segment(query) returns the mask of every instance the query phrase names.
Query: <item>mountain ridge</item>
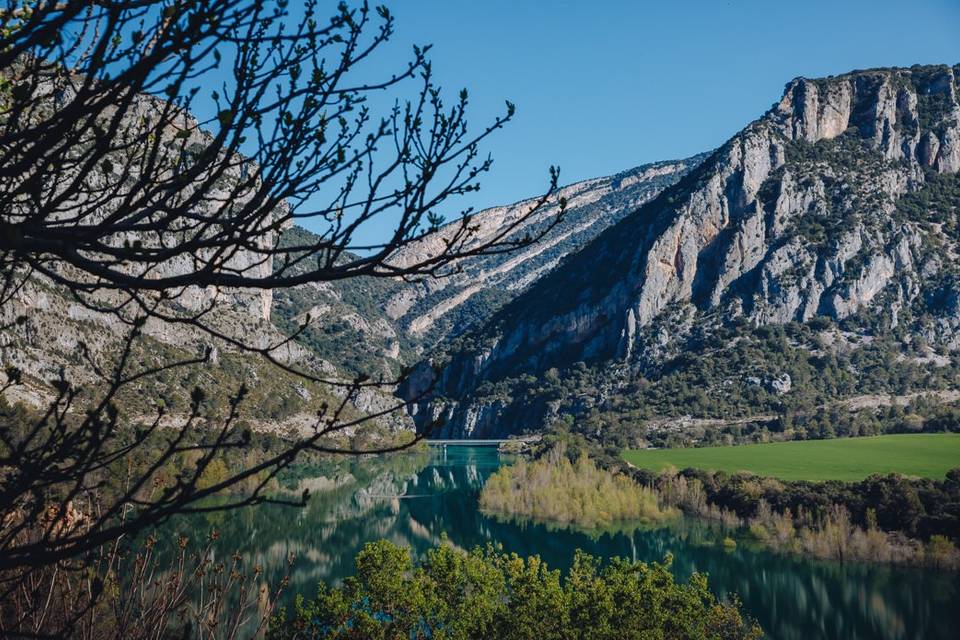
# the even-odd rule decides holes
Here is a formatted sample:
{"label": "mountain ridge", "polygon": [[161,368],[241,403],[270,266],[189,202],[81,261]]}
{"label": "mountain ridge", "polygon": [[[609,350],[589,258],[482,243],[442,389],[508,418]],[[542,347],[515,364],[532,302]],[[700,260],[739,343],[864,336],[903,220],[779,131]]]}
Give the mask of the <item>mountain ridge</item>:
{"label": "mountain ridge", "polygon": [[[875,69],[822,79],[793,79],[773,107],[730,139],[686,177],[612,227],[505,308],[485,328],[434,360],[440,368],[439,389],[433,400],[412,404],[411,411],[423,425],[437,418],[447,420],[444,436],[477,434],[478,413],[487,412],[484,429],[513,429],[494,425],[511,412],[476,399],[476,390],[487,384],[581,362],[598,362],[625,369],[624,379],[652,373],[684,349],[684,341],[735,321],[756,327],[810,322],[821,315],[847,325],[852,334],[864,336],[875,329],[886,334],[906,325],[911,334],[924,334],[914,317],[928,313],[939,330],[924,332],[939,345],[954,349],[958,322],[950,307],[928,304],[941,279],[954,275],[941,256],[953,252],[952,224],[904,217],[897,209],[901,197],[935,188],[951,192],[960,161],[960,108],[957,101],[959,68],[943,65],[900,69]],[[404,392],[409,400],[423,391],[432,375],[425,364]],[[957,300],[956,287],[938,293],[940,300]],[[934,218],[953,221],[955,210]],[[887,319],[865,317],[875,311]]]}
{"label": "mountain ridge", "polygon": [[[561,197],[568,199],[564,218],[539,242],[518,252],[462,259],[453,271],[412,282],[364,278],[326,285],[307,285],[275,293],[274,321],[292,332],[310,311],[311,326],[304,340],[328,359],[353,348],[348,369],[357,372],[395,373],[400,366],[411,365],[437,345],[486,320],[497,309],[539,278],[549,273],[560,260],[616,222],[634,206],[650,199],[698,164],[705,154],[685,159],[648,163],[613,175],[576,182],[559,189],[548,204],[513,231],[513,236],[535,235],[552,223],[559,210],[556,201]],[[478,228],[472,242],[482,243],[487,236],[525,214],[536,200],[527,198],[506,206],[491,207],[473,214],[471,221]],[[460,228],[456,221],[402,249],[391,261],[401,266],[442,250],[444,237]],[[286,232],[292,243],[294,235],[311,233],[296,227]]]}

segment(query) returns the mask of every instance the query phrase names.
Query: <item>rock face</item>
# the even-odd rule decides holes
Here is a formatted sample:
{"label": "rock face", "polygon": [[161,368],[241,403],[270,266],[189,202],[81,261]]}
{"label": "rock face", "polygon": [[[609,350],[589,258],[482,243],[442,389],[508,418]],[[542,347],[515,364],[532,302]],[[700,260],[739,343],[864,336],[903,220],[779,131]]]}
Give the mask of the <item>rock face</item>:
{"label": "rock face", "polygon": [[[157,146],[157,157],[143,163],[151,167],[150,179],[156,183],[166,182],[191,165],[193,158],[211,148],[215,139],[189,112],[177,109],[170,116],[170,104],[155,96],[140,93],[131,100],[114,131],[119,149],[126,143],[139,150],[141,140],[125,136],[148,135],[139,131],[144,123],[152,123],[149,136],[163,142]],[[126,183],[135,184],[142,178],[136,156],[117,155],[89,170],[72,169],[44,197],[56,203],[55,212],[46,214],[50,223],[79,219],[79,224],[93,226],[113,211],[128,206],[126,200],[149,201],[155,206],[166,206],[140,192],[128,193],[117,182],[122,170]],[[144,264],[131,261],[120,267],[131,275],[155,279],[191,274],[207,266],[216,255],[219,270],[252,277],[264,278],[271,275],[272,266],[261,251],[275,244],[277,236],[274,226],[288,211],[288,205],[282,201],[278,206],[272,207],[250,232],[256,236],[254,246],[237,243],[227,247],[201,249],[191,254],[173,253]],[[254,185],[259,185],[259,166],[237,154],[226,167],[218,167],[219,174],[214,181],[202,173],[194,181],[176,188],[181,196],[191,198],[191,213],[225,220],[233,211],[247,206],[253,199],[262,197],[252,187],[238,188],[252,177]],[[194,312],[206,310],[215,305],[228,306],[261,320],[269,320],[272,301],[271,290],[191,286],[167,293],[176,300],[171,305]],[[183,246],[187,239],[220,232],[202,224],[202,232],[179,220],[172,223],[151,225],[150,229],[140,229],[112,234],[103,241],[121,246],[127,243],[139,243],[152,249]],[[61,79],[48,78],[39,80],[33,96],[52,111],[62,100],[69,100],[74,89]],[[85,257],[103,258],[81,244],[77,249]],[[30,208],[20,211],[14,204],[10,216],[30,215]],[[158,114],[166,114],[162,123],[157,125]],[[63,193],[60,184],[73,185]],[[202,183],[205,187],[199,191],[194,188]],[[141,133],[129,134],[128,129]]]}
{"label": "rock face", "polygon": [[[34,273],[0,309],[0,322],[7,328],[0,337],[0,359],[4,365],[18,367],[34,384],[28,398],[39,402],[44,394],[44,384],[62,375],[78,385],[91,384],[97,379],[81,350],[96,360],[108,361],[121,350],[120,344],[130,327],[113,314],[92,310],[97,304],[108,308],[129,303],[129,299],[104,289],[84,296],[86,303],[46,277]],[[268,327],[273,293],[263,290],[188,286],[176,292],[161,310],[173,316],[182,311],[208,312],[207,322],[226,335],[264,335],[279,342],[282,338]],[[51,214],[51,219],[81,217],[85,224],[92,224],[115,208],[123,205],[124,193],[116,187],[116,170],[106,162],[78,177],[84,185],[58,205],[58,214]],[[179,153],[180,162],[211,144],[212,136],[201,128],[195,118],[180,111],[168,124],[153,134],[170,142],[155,163],[155,176],[167,178],[176,171],[173,155]],[[150,319],[143,329],[155,352],[160,344],[192,355],[212,346],[210,337],[187,327]],[[220,180],[197,198],[196,209],[213,213],[223,207],[223,202],[232,199],[231,205],[241,205],[253,198],[253,193],[236,196],[229,186],[257,169],[251,162],[238,163],[224,171]],[[258,238],[257,248],[234,247],[223,267],[239,273],[263,277],[270,275],[271,266],[256,249],[270,245],[276,240],[274,231],[264,231]],[[127,270],[142,269],[136,276],[165,277],[190,273],[198,269],[198,256],[174,256],[143,267],[127,266]],[[176,241],[176,230],[166,229],[161,236],[157,231],[130,231],[111,235],[109,241],[117,244],[136,243],[154,247]],[[165,102],[154,96],[137,95],[123,117],[128,121],[149,120],[164,110]],[[36,89],[38,100],[62,100],[72,89],[60,89],[42,80]],[[310,358],[310,354],[293,344],[279,357],[291,360]],[[91,208],[88,194],[111,193],[115,196]],[[214,349],[214,365],[220,352]],[[134,182],[135,172],[127,180]]]}
{"label": "rock face", "polygon": [[[270,364],[258,354],[245,351],[187,323],[165,322],[153,317],[144,324],[141,335],[132,341],[124,375],[137,381],[123,386],[114,400],[128,416],[150,416],[162,404],[172,417],[187,411],[190,392],[200,386],[212,396],[235,393],[242,383],[254,388],[240,412],[257,429],[315,423],[317,408],[343,399],[344,391],[309,381]],[[105,376],[111,375],[132,328],[121,314],[96,309],[129,310],[133,306],[126,294],[100,289],[78,295],[35,271],[0,306],[0,370],[18,369],[22,383],[4,388],[3,399],[47,408],[61,379],[87,392],[104,387]],[[270,353],[277,361],[324,378],[336,377],[338,369],[305,345],[290,341],[271,321],[273,291],[253,289],[190,286],[178,290],[158,306],[162,313],[174,317],[201,313],[205,326],[222,336],[237,338],[258,349],[280,344]],[[118,171],[105,162],[78,177],[84,187],[58,205],[58,216],[68,220],[80,216],[90,225],[124,203],[123,191],[116,187]],[[208,147],[212,138],[190,114],[178,110],[171,123],[150,133],[170,143],[160,146],[163,155],[151,162],[159,179],[167,178]],[[239,156],[195,197],[192,208],[213,217],[250,202],[255,190],[235,188],[252,178],[256,184],[258,166]],[[259,277],[269,277],[273,267],[262,251],[278,241],[276,227],[288,211],[283,201],[266,214],[252,246],[229,246],[221,268],[236,273]],[[144,268],[131,263],[120,267],[150,278],[194,273],[211,254],[174,255]],[[176,228],[130,231],[109,236],[109,242],[171,247],[189,232]],[[124,116],[133,122],[155,119],[165,104],[154,96],[138,95]],[[397,403],[389,394],[365,392],[349,408],[371,412]],[[130,373],[187,361],[191,362],[141,379]],[[409,426],[409,420],[390,416],[379,421],[388,427]],[[60,93],[41,81],[38,100]],[[117,125],[115,135],[122,139],[125,128]],[[90,206],[89,194],[96,194],[96,206]],[[207,362],[197,362],[205,352],[210,353]],[[101,193],[114,195],[101,201]]]}
{"label": "rock face", "polygon": [[[926,313],[926,338],[951,349],[960,344],[952,259],[957,254],[955,177],[960,168],[960,65],[862,71],[825,79],[794,79],[771,110],[737,134],[677,184],[628,215],[527,290],[473,338],[453,347],[432,397],[410,405],[417,418],[440,415],[447,419],[444,435],[470,436],[499,421],[474,404],[477,387],[527,372],[537,375],[551,367],[568,367],[575,362],[608,362],[635,372],[654,369],[688,333],[706,325],[738,321],[757,326],[809,321],[817,316],[890,328]],[[418,397],[426,385],[412,383],[405,391],[409,400]],[[778,394],[790,391],[790,378],[772,381]],[[524,426],[499,423],[498,430],[519,430]],[[931,194],[948,200],[931,206]]]}
{"label": "rock face", "polygon": [[[495,289],[508,292],[520,291],[547,272],[568,254],[580,248],[636,207],[646,202],[677,181],[705,157],[697,156],[689,159],[644,165],[613,176],[579,182],[561,189],[557,196],[566,198],[568,207],[563,219],[543,240],[521,252],[466,260],[458,264],[458,271],[441,278],[425,280],[412,287],[404,287],[391,296],[385,307],[387,314],[413,336],[426,339],[429,344],[462,331],[464,317],[476,313],[470,303],[480,294]],[[512,205],[484,210],[472,219],[479,229],[473,241],[479,244],[505,226],[524,216],[535,202],[529,199]],[[449,226],[407,247],[394,260],[400,265],[434,254],[442,249],[445,237],[455,231],[457,224]],[[549,205],[514,231],[513,237],[535,234],[551,222],[558,212],[556,205]]]}
{"label": "rock face", "polygon": [[[463,259],[455,272],[413,283],[363,279],[325,285],[308,285],[275,293],[274,320],[299,327],[309,310],[312,326],[308,339],[323,357],[335,362],[339,356],[346,366],[357,373],[388,372],[402,364],[413,364],[432,347],[486,321],[495,311],[552,270],[567,255],[576,251],[636,208],[682,178],[706,156],[700,155],[689,159],[646,164],[610,177],[587,180],[564,187],[557,195],[565,197],[569,204],[563,217],[540,242],[519,252]],[[481,243],[508,224],[523,218],[535,201],[528,200],[511,205],[484,210],[471,217],[477,230],[472,242]],[[460,226],[455,222],[402,249],[392,260],[400,267],[442,252],[445,239]],[[554,203],[517,226],[512,236],[535,235],[552,223],[559,210]],[[285,233],[291,239],[310,232],[296,228]]]}
{"label": "rock face", "polygon": [[[360,373],[392,379],[401,365],[415,363],[424,348],[489,317],[493,311],[552,269],[560,259],[675,182],[703,158],[648,164],[615,176],[584,181],[564,188],[562,194],[571,201],[567,214],[543,242],[519,254],[463,260],[457,273],[419,283],[359,278],[337,283],[314,283],[279,291],[185,287],[170,304],[171,313],[205,311],[205,321],[223,335],[238,337],[258,348],[284,343],[276,358],[328,378]],[[17,390],[22,399],[41,406],[50,394],[51,383],[62,375],[76,384],[91,385],[99,381],[82,353],[107,363],[121,348],[127,327],[117,318],[76,303],[67,291],[37,276],[0,310],[0,321],[10,329],[0,336],[0,364],[19,368],[30,381]],[[290,416],[300,407],[312,411],[330,398],[314,386],[306,388],[295,377],[257,380],[258,372],[270,376],[257,355],[239,353],[236,349],[188,326],[150,320],[144,329],[143,357],[191,357],[213,347],[207,371],[225,375],[214,383],[226,386],[250,379],[258,388],[277,387],[264,393],[276,407],[260,407],[263,414]],[[300,228],[285,228],[278,237],[270,224],[254,247],[236,247],[224,268],[249,275],[269,276],[273,267],[257,249],[280,243],[310,244],[309,232]],[[251,162],[239,162],[201,199],[199,206],[243,205],[247,196],[230,190],[258,170]],[[478,230],[475,241],[480,243],[508,222],[524,215],[533,200],[477,213],[472,219]],[[209,137],[189,114],[181,113],[168,135],[183,146],[180,161],[209,144]],[[409,246],[394,259],[400,263],[438,252],[455,225],[450,225]],[[190,392],[189,387],[163,381],[139,394],[144,411],[151,411],[156,400],[169,401]],[[359,412],[376,413],[398,404],[390,394],[366,390],[352,403]],[[199,256],[175,256],[151,269],[151,276],[171,276],[190,272]],[[558,210],[553,205],[516,228],[516,235],[534,234],[554,220]],[[130,117],[149,117],[162,106],[156,97],[139,96]],[[91,193],[104,189],[112,180],[100,167],[84,177]],[[116,235],[115,242],[160,243],[161,238],[132,233]],[[308,328],[299,341],[285,342],[284,338],[306,324]],[[64,207],[65,216],[83,208],[84,202],[77,200]],[[389,424],[410,426],[405,415]],[[104,293],[106,306],[120,304]]]}

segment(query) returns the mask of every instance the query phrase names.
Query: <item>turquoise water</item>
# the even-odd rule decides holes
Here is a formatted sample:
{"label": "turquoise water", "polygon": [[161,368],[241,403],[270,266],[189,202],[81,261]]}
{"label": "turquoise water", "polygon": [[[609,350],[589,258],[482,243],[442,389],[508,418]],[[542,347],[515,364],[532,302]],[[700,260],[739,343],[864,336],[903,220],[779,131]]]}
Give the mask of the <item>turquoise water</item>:
{"label": "turquoise water", "polygon": [[778,555],[744,543],[728,553],[718,544],[723,535],[701,522],[685,520],[668,528],[631,530],[591,535],[537,524],[499,521],[478,512],[477,499],[484,480],[503,462],[493,448],[449,447],[446,452],[349,461],[325,472],[325,477],[302,480],[298,489],[309,486],[315,495],[305,509],[266,505],[171,523],[177,530],[198,537],[216,527],[227,550],[241,552],[249,562],[261,564],[276,581],[284,574],[288,552],[297,555],[287,593],[313,593],[319,580],[334,584],[353,572],[352,557],[368,541],[384,538],[421,552],[439,543],[444,533],[452,544],[464,549],[494,541],[521,555],[539,554],[554,568],[567,569],[577,548],[602,557],[622,556],[643,561],[662,560],[668,552],[673,554],[673,572],[683,580],[694,570],[708,573],[711,588],[723,597],[738,594],[747,612],[758,620],[770,638],[781,640],[808,639],[952,639],[960,637],[960,575],[915,569],[831,563]]}

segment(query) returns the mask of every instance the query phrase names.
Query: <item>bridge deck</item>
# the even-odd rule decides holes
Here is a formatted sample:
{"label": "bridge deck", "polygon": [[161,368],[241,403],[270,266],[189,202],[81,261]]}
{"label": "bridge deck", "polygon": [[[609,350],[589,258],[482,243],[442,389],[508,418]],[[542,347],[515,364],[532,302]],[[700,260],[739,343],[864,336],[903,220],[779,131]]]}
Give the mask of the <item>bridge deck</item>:
{"label": "bridge deck", "polygon": [[433,446],[499,446],[501,443],[509,441],[506,439],[428,439],[426,444]]}

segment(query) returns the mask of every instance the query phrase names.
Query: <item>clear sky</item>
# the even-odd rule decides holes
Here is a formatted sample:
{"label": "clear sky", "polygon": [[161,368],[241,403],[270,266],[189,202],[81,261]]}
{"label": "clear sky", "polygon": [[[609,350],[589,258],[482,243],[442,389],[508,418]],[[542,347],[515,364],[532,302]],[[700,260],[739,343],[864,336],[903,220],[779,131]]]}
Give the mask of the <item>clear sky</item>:
{"label": "clear sky", "polygon": [[[481,178],[482,190],[449,202],[438,212],[450,219],[469,205],[478,210],[538,195],[547,187],[549,165],[560,165],[562,184],[615,173],[648,162],[681,158],[715,148],[777,102],[786,83],[797,76],[819,77],[861,69],[919,64],[960,64],[960,0],[675,0],[671,1],[585,0],[370,0],[387,3],[397,20],[394,39],[360,71],[380,80],[401,69],[411,58],[412,44],[431,44],[435,79],[451,103],[462,87],[471,95],[470,120],[474,132],[504,112],[504,99],[517,104],[516,120],[489,139],[482,150],[494,156],[493,170]],[[393,228],[394,216],[382,215],[360,229],[354,244],[379,243]],[[395,98],[412,97],[418,84],[408,82],[406,92],[369,100],[375,115],[386,115]],[[302,19],[299,3],[291,2],[292,20]],[[303,223],[317,232],[317,220]],[[333,10],[321,1],[320,14]]]}
{"label": "clear sky", "polygon": [[560,164],[562,183],[614,173],[645,162],[683,157],[716,147],[778,100],[786,82],[797,76],[815,77],[880,66],[908,66],[918,63],[960,63],[960,0],[764,0],[636,1],[410,0],[388,3],[397,19],[397,43],[433,43],[434,68],[439,82],[451,96],[463,86],[471,91],[473,123],[486,122],[509,99],[517,104],[517,118],[485,146],[495,157],[494,167],[470,202],[478,208],[507,203],[532,195],[545,186],[548,165]]}

